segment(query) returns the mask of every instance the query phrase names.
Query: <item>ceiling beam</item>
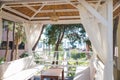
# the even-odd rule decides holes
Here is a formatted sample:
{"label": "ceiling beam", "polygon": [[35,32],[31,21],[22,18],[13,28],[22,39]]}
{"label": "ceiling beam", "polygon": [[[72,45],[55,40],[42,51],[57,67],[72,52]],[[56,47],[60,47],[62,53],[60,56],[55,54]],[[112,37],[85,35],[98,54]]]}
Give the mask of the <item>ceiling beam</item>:
{"label": "ceiling beam", "polygon": [[5,19],[10,20],[16,22],[26,22],[29,21],[25,19],[15,15],[9,13],[4,11],[2,11],[2,18]]}
{"label": "ceiling beam", "polygon": [[[59,19],[70,18],[80,18],[80,16],[60,16]],[[32,19],[50,19],[50,17],[35,17]]]}
{"label": "ceiling beam", "polygon": [[[56,1],[56,3],[54,2],[45,2],[46,5],[57,5],[68,4],[68,2],[66,1]],[[30,5],[28,4],[32,2],[27,2],[29,3],[23,3],[21,4],[26,4],[30,6],[40,6],[40,4],[30,4]],[[8,6],[13,7],[21,7],[21,5],[10,5]],[[81,3],[79,2],[73,2],[71,3],[77,4]],[[99,2],[97,1],[87,1],[91,3],[94,2]],[[43,2],[33,2],[36,3],[43,3],[41,5],[45,3]],[[16,4],[16,3],[8,3],[9,4]],[[20,3],[17,3],[18,4]],[[6,3],[6,4],[7,4],[7,3]]]}
{"label": "ceiling beam", "polygon": [[30,17],[23,14],[13,9],[8,7],[4,7],[6,10],[11,11],[15,13],[24,17],[28,19],[30,19]]}
{"label": "ceiling beam", "polygon": [[96,11],[97,10],[102,0],[99,0],[95,7]]}
{"label": "ceiling beam", "polygon": [[49,20],[44,20],[46,21],[40,20],[42,21],[33,21],[31,22],[37,23],[41,22],[43,24],[78,24],[79,23],[80,25],[80,20],[58,20],[57,22]]}
{"label": "ceiling beam", "polygon": [[1,0],[1,2],[5,3],[3,4],[7,4],[16,3],[14,4],[19,3],[32,3],[41,2],[45,3],[52,2],[56,2],[60,1],[58,2],[64,1],[66,0]]}
{"label": "ceiling beam", "polygon": [[95,10],[89,3],[84,0],[79,0],[82,5],[94,16],[100,21],[103,25],[108,26],[108,22],[107,21],[104,17],[100,15],[100,13]]}
{"label": "ceiling beam", "polygon": [[4,5],[1,1],[0,4],[0,10],[3,10],[1,9],[5,6]]}
{"label": "ceiling beam", "polygon": [[38,11],[36,10],[32,7],[28,5],[24,4],[22,4],[34,12]]}
{"label": "ceiling beam", "polygon": [[120,5],[120,0],[113,6],[113,13]]}
{"label": "ceiling beam", "polygon": [[34,18],[35,15],[41,11],[41,10],[45,5],[44,3],[34,14],[30,19],[30,20]]}
{"label": "ceiling beam", "polygon": [[[55,12],[68,12],[75,11],[79,11],[76,9],[62,9],[60,10],[55,10]],[[44,13],[53,12],[53,10],[42,10],[38,13]]]}

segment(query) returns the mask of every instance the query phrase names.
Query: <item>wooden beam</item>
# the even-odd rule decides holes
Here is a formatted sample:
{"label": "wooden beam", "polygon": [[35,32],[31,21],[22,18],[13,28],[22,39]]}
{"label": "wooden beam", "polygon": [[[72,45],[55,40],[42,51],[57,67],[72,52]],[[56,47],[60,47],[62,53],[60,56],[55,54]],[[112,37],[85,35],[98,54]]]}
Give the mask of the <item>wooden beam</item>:
{"label": "wooden beam", "polygon": [[58,2],[64,1],[66,0],[1,0],[4,4],[19,3],[32,3],[41,2],[45,3],[50,2],[55,2],[56,1],[56,2],[60,1]]}
{"label": "wooden beam", "polygon": [[31,22],[37,23],[41,22],[43,24],[78,24],[79,23],[80,25],[80,20],[58,20],[57,22],[49,20],[44,20],[46,21],[40,20],[42,21],[38,20],[40,21],[33,21]]}
{"label": "wooden beam", "polygon": [[[80,18],[80,16],[60,16],[59,19],[70,18]],[[50,19],[50,17],[35,17],[32,19]]]}
{"label": "wooden beam", "polygon": [[113,9],[113,13],[120,5],[120,0],[114,5]]}
{"label": "wooden beam", "polygon": [[100,2],[103,0],[99,0],[95,7],[96,11],[97,10],[100,4]]}
{"label": "wooden beam", "polygon": [[[68,12],[75,11],[79,11],[76,9],[62,9],[60,10],[55,10],[55,12]],[[53,10],[42,10],[38,13],[44,13],[53,12]]]}
{"label": "wooden beam", "polygon": [[44,3],[34,14],[30,19],[30,20],[33,19],[34,16],[41,11],[41,10],[45,5]]}
{"label": "wooden beam", "polygon": [[89,3],[84,0],[79,0],[79,1],[89,12],[99,20],[100,20],[100,21],[103,25],[108,26],[108,24],[107,20],[96,11]]}
{"label": "wooden beam", "polygon": [[13,9],[8,7],[4,7],[6,10],[11,11],[24,17],[28,19],[30,19],[30,17],[23,14]]}
{"label": "wooden beam", "polygon": [[113,0],[106,0],[107,2],[107,9],[108,7],[107,11],[108,9],[107,13],[108,21],[109,24],[108,25],[106,35],[107,33],[106,39],[107,37],[106,46],[106,59],[104,73],[104,79],[102,80],[114,80],[113,77],[114,79],[113,74],[113,63],[114,65],[113,60]]}
{"label": "wooden beam", "polygon": [[5,6],[4,5],[0,0],[0,10],[3,10],[1,9]]}
{"label": "wooden beam", "polygon": [[29,21],[25,19],[15,15],[8,13],[4,11],[2,11],[2,18],[5,19],[10,20],[16,22],[26,22]]}
{"label": "wooden beam", "polygon": [[38,11],[36,10],[32,7],[26,4],[22,4],[31,10],[35,12]]}
{"label": "wooden beam", "polygon": [[[44,4],[49,5],[59,5],[68,4],[68,1],[56,1],[56,3],[52,2],[47,2]],[[26,4],[30,6],[40,6],[40,4],[30,4],[30,5],[27,3],[23,3],[21,4]],[[21,5],[14,5],[9,5],[9,7],[21,7]],[[79,4],[81,2],[71,2],[74,4]],[[87,1],[90,2],[99,2],[97,1]],[[16,4],[16,3],[8,3],[9,4]],[[39,2],[42,3],[41,5],[45,3],[43,2]],[[40,3],[38,2],[33,2],[36,3]],[[94,5],[93,3],[92,5]],[[29,1],[29,3],[30,3],[30,2]],[[20,3],[17,3],[18,4]],[[7,3],[6,3],[6,4],[7,4]]]}

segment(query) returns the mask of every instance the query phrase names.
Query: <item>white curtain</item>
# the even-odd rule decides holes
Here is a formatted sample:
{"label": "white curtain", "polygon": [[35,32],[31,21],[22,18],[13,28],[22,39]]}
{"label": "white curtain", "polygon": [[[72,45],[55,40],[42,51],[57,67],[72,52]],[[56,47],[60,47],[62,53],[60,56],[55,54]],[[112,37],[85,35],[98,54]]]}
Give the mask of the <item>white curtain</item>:
{"label": "white curtain", "polygon": [[83,25],[88,35],[93,47],[96,48],[93,50],[97,50],[93,52],[97,52],[97,53],[104,62],[105,60],[105,56],[104,52],[102,48],[101,41],[102,43],[101,39],[102,40],[101,38],[100,29],[98,26],[97,21],[95,19],[83,6],[79,5],[77,6],[81,9],[79,9],[80,13],[81,22]]}
{"label": "white curtain", "polygon": [[27,49],[30,54],[32,54],[32,49],[36,42],[37,41],[42,29],[43,25],[44,24],[36,23],[23,23],[23,24],[25,28],[26,35],[27,39],[27,48],[29,49]]}
{"label": "white curtain", "polygon": [[1,44],[2,36],[2,15],[1,17],[2,13],[0,10],[0,42]]}
{"label": "white curtain", "polygon": [[[83,25],[88,35],[93,47],[94,47],[94,51],[93,52],[98,55],[101,60],[102,60],[104,64],[104,68],[103,72],[105,73],[97,74],[97,76],[101,76],[101,78],[97,78],[96,80],[112,80],[112,75],[111,76],[107,76],[113,73],[112,72],[112,63],[113,65],[112,61],[110,61],[111,56],[110,58],[109,54],[113,53],[109,51],[112,51],[110,50],[112,46],[112,43],[108,43],[111,42],[108,40],[112,39],[110,36],[109,32],[107,27],[109,26],[103,26],[102,24],[98,23],[98,19],[97,21],[96,18],[86,10],[87,9],[82,6],[83,5],[78,5],[79,10],[80,14],[81,22]],[[102,8],[105,9],[107,8]],[[104,79],[101,79],[102,78]]]}

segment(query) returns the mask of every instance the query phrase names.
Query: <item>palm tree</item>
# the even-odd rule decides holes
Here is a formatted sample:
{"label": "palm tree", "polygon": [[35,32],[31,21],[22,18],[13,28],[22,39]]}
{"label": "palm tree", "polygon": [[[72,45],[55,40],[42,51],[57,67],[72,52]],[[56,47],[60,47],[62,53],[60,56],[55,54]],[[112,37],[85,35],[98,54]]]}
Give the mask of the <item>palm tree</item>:
{"label": "palm tree", "polygon": [[9,53],[9,32],[12,31],[13,23],[10,21],[4,20],[4,24],[3,22],[4,26],[5,27],[6,27],[7,34],[5,35],[7,35],[6,38],[7,39],[6,42],[6,48],[5,57],[5,61],[7,61]]}
{"label": "palm tree", "polygon": [[13,55],[15,47],[15,40],[14,42],[15,36],[14,38],[15,34],[15,23],[14,21],[13,30],[13,34],[12,32],[13,38],[13,44],[11,54],[10,60],[12,60],[10,61],[14,60],[14,56]]}
{"label": "palm tree", "polygon": [[16,23],[15,34],[15,40],[14,38],[15,46],[15,50],[14,59],[17,59],[18,57],[18,51],[19,45],[21,42],[25,42],[26,38],[24,29],[22,25],[18,23]]}

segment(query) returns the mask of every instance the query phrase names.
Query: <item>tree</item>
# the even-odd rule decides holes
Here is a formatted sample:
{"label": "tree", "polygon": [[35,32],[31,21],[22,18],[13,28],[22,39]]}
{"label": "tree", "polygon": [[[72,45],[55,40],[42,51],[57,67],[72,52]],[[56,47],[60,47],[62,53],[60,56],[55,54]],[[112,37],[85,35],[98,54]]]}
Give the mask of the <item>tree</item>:
{"label": "tree", "polygon": [[6,62],[9,54],[9,32],[12,31],[13,23],[13,22],[5,20],[3,22],[5,28],[6,26],[6,49],[5,56],[5,60]]}
{"label": "tree", "polygon": [[[58,51],[57,53],[59,45],[61,42],[63,38],[65,30],[65,26],[63,25],[46,25],[46,26],[45,30],[46,28],[45,34],[47,38],[46,42],[47,41],[46,43],[50,44],[55,45],[55,50],[53,51],[57,51],[54,53],[54,58],[55,56],[58,60]],[[56,64],[58,63],[57,61]],[[54,65],[54,62],[53,63]]]}
{"label": "tree", "polygon": [[[76,41],[79,41],[81,43],[83,41],[86,34],[82,24],[62,24],[52,25],[48,24],[50,25],[46,25],[45,29],[45,33],[44,33],[46,37],[47,40],[46,40],[48,44],[55,45],[55,47],[54,51],[59,51],[58,50],[58,48],[61,43],[63,38],[65,37],[69,39],[72,45],[74,45],[72,44]],[[54,53],[54,57],[56,57],[58,61],[58,53],[56,52]]]}
{"label": "tree", "polygon": [[12,34],[13,38],[13,42],[11,54],[10,60],[12,60],[10,61],[14,60],[14,55],[15,43],[15,36],[14,38],[15,34],[15,23],[14,21],[13,28],[13,33]]}
{"label": "tree", "polygon": [[26,40],[25,32],[24,28],[20,23],[16,23],[15,32],[15,40],[14,38],[15,46],[15,50],[14,59],[17,59],[18,57],[18,51],[19,45],[21,42],[25,42]]}
{"label": "tree", "polygon": [[[75,32],[75,30],[69,33],[68,33],[67,37],[70,41],[71,45],[73,45],[73,49],[75,47],[74,44],[77,40],[81,45],[81,43],[85,43],[86,45],[86,51],[92,51],[91,44],[91,43],[88,36],[87,35],[87,34],[84,28],[83,29],[83,25],[81,23],[81,28],[78,29],[80,30],[76,30]],[[88,53],[86,53],[86,54],[89,60],[90,57],[90,54]]]}
{"label": "tree", "polygon": [[42,27],[42,29],[39,35],[38,39],[32,49],[33,50],[35,50],[36,46],[37,48],[37,44],[38,44],[42,34],[44,29],[44,27]]}

